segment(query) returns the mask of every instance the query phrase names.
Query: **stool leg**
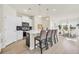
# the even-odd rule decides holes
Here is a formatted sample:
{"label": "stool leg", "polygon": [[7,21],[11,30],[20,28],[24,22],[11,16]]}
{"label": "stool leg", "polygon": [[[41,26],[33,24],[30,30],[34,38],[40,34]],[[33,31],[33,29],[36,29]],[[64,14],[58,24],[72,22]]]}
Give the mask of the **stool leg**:
{"label": "stool leg", "polygon": [[34,47],[36,50],[36,40],[34,40]]}
{"label": "stool leg", "polygon": [[42,44],[40,40],[40,45],[41,55],[43,53],[42,50]]}
{"label": "stool leg", "polygon": [[53,38],[50,39],[51,46],[51,48],[53,44],[52,39]]}
{"label": "stool leg", "polygon": [[58,36],[56,35],[57,43],[58,41]]}
{"label": "stool leg", "polygon": [[48,41],[46,39],[45,43],[46,51],[48,48]]}
{"label": "stool leg", "polygon": [[56,45],[56,38],[54,33],[54,42]]}
{"label": "stool leg", "polygon": [[46,43],[46,51],[48,48],[48,43]]}

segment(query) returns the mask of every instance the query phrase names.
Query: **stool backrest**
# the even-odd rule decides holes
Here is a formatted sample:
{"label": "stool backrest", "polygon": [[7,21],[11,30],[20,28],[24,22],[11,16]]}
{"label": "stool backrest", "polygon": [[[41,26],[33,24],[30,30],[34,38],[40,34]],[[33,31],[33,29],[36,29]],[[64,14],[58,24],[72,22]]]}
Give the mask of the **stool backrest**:
{"label": "stool backrest", "polygon": [[48,30],[47,34],[47,38],[52,38],[52,35],[53,31],[52,30]]}
{"label": "stool backrest", "polygon": [[56,35],[57,34],[57,30],[54,30],[54,34]]}
{"label": "stool backrest", "polygon": [[54,29],[52,31],[52,40],[56,34],[57,36],[57,31],[58,30]]}
{"label": "stool backrest", "polygon": [[44,39],[46,39],[46,34],[47,34],[46,30],[41,30],[40,36],[41,40]]}

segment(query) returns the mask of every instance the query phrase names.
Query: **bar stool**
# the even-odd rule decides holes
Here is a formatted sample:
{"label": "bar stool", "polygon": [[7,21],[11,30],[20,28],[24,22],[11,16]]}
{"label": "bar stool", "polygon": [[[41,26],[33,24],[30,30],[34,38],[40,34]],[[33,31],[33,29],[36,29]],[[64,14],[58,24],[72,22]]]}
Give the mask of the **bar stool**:
{"label": "bar stool", "polygon": [[[34,45],[36,49],[36,46],[40,48],[41,52],[42,55],[43,51],[42,53],[43,48],[47,49],[48,47],[47,40],[46,35],[47,37],[47,33],[46,30],[41,30],[40,35],[41,36],[36,36],[34,39]],[[38,42],[37,43],[37,41],[38,41]]]}
{"label": "bar stool", "polygon": [[53,42],[52,38],[53,30],[48,30],[47,35],[47,43],[51,45],[52,48]]}
{"label": "bar stool", "polygon": [[56,44],[58,41],[57,30],[53,30],[54,38],[54,43]]}

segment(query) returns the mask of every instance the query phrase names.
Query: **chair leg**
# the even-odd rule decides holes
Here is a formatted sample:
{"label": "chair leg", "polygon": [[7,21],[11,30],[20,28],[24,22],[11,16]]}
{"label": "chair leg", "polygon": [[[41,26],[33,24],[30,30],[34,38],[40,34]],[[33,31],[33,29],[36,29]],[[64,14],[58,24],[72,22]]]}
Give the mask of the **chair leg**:
{"label": "chair leg", "polygon": [[43,53],[42,50],[42,45],[40,40],[40,45],[41,55]]}
{"label": "chair leg", "polygon": [[46,43],[46,51],[48,48],[48,43]]}
{"label": "chair leg", "polygon": [[48,48],[48,41],[46,39],[45,45],[47,51]]}
{"label": "chair leg", "polygon": [[51,47],[53,46],[52,38],[50,39]]}
{"label": "chair leg", "polygon": [[55,35],[55,43],[59,42],[58,41],[58,37],[56,33]]}
{"label": "chair leg", "polygon": [[56,38],[54,34],[54,42],[56,45]]}
{"label": "chair leg", "polygon": [[58,36],[56,35],[57,43],[58,41]]}
{"label": "chair leg", "polygon": [[34,47],[36,50],[36,40],[34,40]]}

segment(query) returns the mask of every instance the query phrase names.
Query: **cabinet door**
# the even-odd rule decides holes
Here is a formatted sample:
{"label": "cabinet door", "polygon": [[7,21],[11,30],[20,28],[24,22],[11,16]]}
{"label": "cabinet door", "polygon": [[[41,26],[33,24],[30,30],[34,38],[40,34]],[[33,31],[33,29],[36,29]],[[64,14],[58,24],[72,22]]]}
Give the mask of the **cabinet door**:
{"label": "cabinet door", "polygon": [[[23,31],[16,31],[17,35],[17,40],[19,40],[23,38]],[[17,17],[16,23],[18,24],[15,26],[22,26],[22,21],[21,17]]]}

